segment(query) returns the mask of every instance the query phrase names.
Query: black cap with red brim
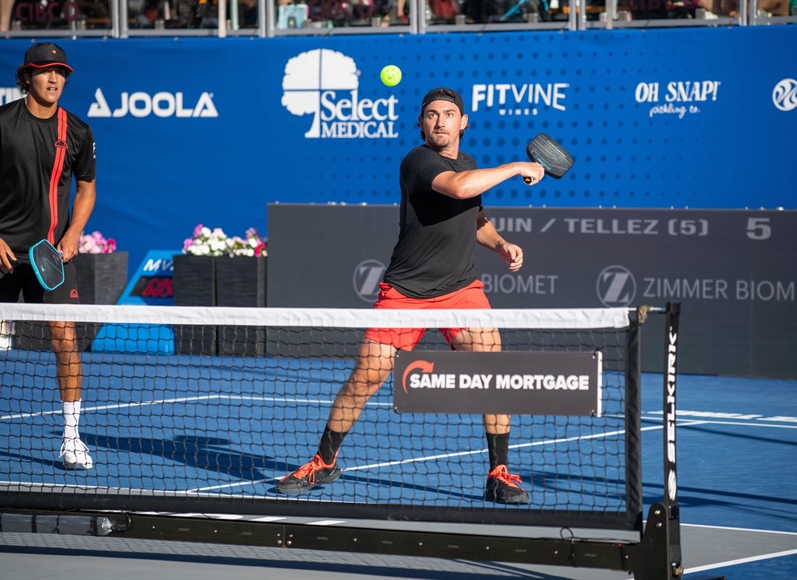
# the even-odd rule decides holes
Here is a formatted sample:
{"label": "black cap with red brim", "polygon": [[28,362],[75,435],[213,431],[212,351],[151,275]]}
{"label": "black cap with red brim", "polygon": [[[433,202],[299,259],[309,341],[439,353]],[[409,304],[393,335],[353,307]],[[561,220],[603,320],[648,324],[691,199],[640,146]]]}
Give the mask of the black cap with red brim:
{"label": "black cap with red brim", "polygon": [[36,44],[26,51],[24,59],[23,66],[30,66],[36,68],[45,68],[53,66],[60,66],[65,68],[71,73],[75,72],[67,63],[65,51],[59,46],[53,43],[45,42]]}

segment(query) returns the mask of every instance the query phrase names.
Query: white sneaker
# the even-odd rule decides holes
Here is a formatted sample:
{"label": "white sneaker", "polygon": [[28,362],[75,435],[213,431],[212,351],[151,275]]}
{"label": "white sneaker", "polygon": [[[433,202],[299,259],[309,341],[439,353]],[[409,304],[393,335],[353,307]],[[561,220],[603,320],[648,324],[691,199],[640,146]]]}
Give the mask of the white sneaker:
{"label": "white sneaker", "polygon": [[63,458],[63,467],[66,469],[91,469],[94,465],[87,446],[78,438],[69,438],[63,440],[59,456]]}

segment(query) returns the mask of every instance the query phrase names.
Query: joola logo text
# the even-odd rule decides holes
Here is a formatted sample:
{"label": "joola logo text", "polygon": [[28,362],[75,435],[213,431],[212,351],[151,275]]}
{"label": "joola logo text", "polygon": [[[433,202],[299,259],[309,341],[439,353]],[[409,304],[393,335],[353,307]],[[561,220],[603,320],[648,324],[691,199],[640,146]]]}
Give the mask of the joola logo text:
{"label": "joola logo text", "polygon": [[101,89],[97,88],[95,95],[95,100],[90,107],[87,117],[111,117],[115,118],[129,116],[141,118],[148,117],[152,115],[159,117],[206,118],[217,118],[219,114],[214,104],[211,92],[203,92],[196,101],[186,99],[182,92],[171,93],[167,92],[159,92],[152,95],[140,91],[131,93],[122,92],[118,98],[112,101],[115,108],[113,110]]}

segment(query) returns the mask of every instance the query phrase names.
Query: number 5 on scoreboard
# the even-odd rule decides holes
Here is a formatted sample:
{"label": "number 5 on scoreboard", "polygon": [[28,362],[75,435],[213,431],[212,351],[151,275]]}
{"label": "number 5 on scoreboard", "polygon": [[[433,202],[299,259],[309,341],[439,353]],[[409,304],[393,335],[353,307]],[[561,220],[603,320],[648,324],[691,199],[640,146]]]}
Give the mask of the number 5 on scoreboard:
{"label": "number 5 on scoreboard", "polygon": [[748,218],[747,231],[747,238],[755,240],[765,240],[771,238],[771,231],[770,218],[764,217]]}

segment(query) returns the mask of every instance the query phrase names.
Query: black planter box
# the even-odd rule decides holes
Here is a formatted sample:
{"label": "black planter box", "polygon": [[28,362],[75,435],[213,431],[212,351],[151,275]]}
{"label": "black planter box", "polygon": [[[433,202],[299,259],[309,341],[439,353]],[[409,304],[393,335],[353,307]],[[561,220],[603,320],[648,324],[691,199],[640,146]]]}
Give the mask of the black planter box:
{"label": "black planter box", "polygon": [[[174,256],[173,288],[175,306],[186,306],[266,307],[266,257],[226,256],[198,256],[181,254]],[[265,332],[264,328],[221,326],[181,326],[175,328],[175,348],[178,353],[187,354],[250,356],[262,356],[265,352]]]}
{"label": "black planter box", "polygon": [[[266,274],[267,257],[257,257],[237,256],[235,257],[217,257],[215,270],[216,274],[216,305],[227,307],[266,307]],[[236,356],[263,356],[265,352],[265,329],[261,327],[231,327],[221,326],[218,330],[218,354]]]}

